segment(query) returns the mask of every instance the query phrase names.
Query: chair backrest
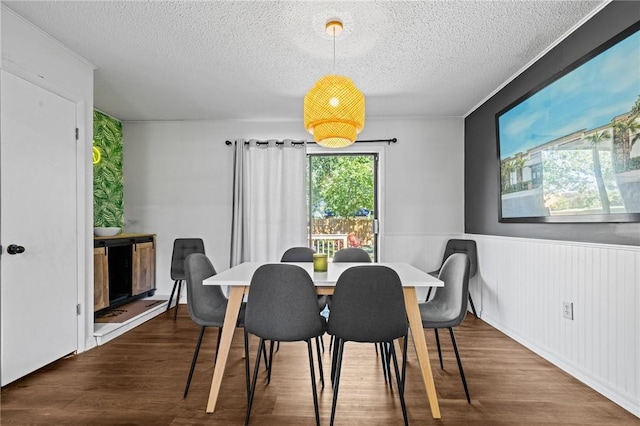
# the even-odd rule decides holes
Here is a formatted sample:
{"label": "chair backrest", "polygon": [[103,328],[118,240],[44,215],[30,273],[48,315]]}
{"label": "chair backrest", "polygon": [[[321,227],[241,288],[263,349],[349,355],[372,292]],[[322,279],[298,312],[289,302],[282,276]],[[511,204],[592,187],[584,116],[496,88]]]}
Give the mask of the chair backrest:
{"label": "chair backrest", "polygon": [[281,258],[281,262],[313,262],[313,255],[315,252],[314,250],[308,247],[293,247],[286,250]]}
{"label": "chair backrest", "polygon": [[350,268],[344,271],[338,278],[332,300],[331,312],[329,316],[328,332],[346,341],[369,342],[386,342],[407,335],[408,323],[402,286],[399,276],[394,270],[388,267],[379,265],[365,265]]}
{"label": "chair backrest", "polygon": [[444,287],[438,288],[433,299],[425,303],[431,306],[436,307],[439,314],[438,325],[428,323],[429,318],[423,318],[423,325],[426,327],[438,327],[442,328],[458,326],[464,319],[467,312],[467,306],[470,266],[469,257],[463,253],[454,253],[446,259],[442,267],[439,275],[439,279],[444,282]]}
{"label": "chair backrest", "polygon": [[185,279],[184,264],[186,258],[193,253],[205,253],[204,243],[202,239],[198,238],[179,238],[174,240],[171,264],[171,280],[180,280]]}
{"label": "chair backrest", "polygon": [[367,252],[360,248],[350,247],[352,248],[346,248],[339,250],[334,254],[333,261],[334,263],[363,262],[371,263],[371,258]]}
{"label": "chair backrest", "polygon": [[187,286],[187,300],[189,313],[193,321],[200,325],[221,327],[224,319],[227,305],[227,300],[222,291],[221,286],[213,285],[204,285],[203,280],[216,274],[216,270],[207,256],[201,253],[195,253],[188,255],[184,262],[185,272],[185,278]]}
{"label": "chair backrest", "polygon": [[442,265],[446,261],[448,257],[455,253],[462,253],[467,254],[470,264],[469,277],[471,278],[475,276],[477,272],[477,246],[475,240],[461,239],[452,239],[447,242],[443,256]]}
{"label": "chair backrest", "polygon": [[259,267],[255,272],[252,278],[247,303],[245,317],[245,328],[247,332],[268,340],[279,341],[295,341],[304,340],[321,335],[324,331],[325,319],[319,314],[317,296],[314,284],[308,273],[302,268],[296,265],[280,264],[266,264]]}

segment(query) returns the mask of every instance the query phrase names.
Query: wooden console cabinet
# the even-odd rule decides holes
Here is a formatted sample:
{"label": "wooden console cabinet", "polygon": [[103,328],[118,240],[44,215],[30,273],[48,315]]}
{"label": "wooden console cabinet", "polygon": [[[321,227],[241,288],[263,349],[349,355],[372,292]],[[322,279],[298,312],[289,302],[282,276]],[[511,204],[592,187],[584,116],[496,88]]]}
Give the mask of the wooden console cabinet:
{"label": "wooden console cabinet", "polygon": [[155,234],[120,234],[112,237],[94,237],[94,312],[115,307],[134,299],[146,296],[152,296],[155,292]]}

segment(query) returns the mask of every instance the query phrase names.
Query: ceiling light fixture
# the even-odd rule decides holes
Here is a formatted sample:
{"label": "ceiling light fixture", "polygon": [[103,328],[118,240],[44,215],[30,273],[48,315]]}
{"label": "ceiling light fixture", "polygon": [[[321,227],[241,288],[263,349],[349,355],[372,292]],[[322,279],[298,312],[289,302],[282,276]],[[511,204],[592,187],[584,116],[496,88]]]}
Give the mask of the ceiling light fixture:
{"label": "ceiling light fixture", "polygon": [[347,77],[335,74],[335,37],[341,33],[343,29],[342,21],[337,20],[330,20],[325,26],[327,33],[333,37],[334,73],[325,76],[318,80],[305,96],[304,101],[304,125],[307,131],[313,135],[315,142],[322,146],[333,148],[339,148],[348,146],[354,143],[358,133],[364,128],[365,108],[364,96],[355,85],[352,80]]}

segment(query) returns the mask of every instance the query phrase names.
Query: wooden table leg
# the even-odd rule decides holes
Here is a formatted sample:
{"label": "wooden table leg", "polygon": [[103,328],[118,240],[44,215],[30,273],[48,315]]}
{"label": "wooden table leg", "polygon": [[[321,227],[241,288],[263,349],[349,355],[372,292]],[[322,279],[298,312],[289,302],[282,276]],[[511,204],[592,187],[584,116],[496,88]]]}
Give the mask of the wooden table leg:
{"label": "wooden table leg", "polygon": [[404,287],[404,293],[405,305],[409,321],[410,328],[416,351],[423,379],[427,393],[433,418],[437,419],[441,418],[438,401],[429,358],[428,351],[420,314],[416,292],[414,287]]}
{"label": "wooden table leg", "polygon": [[216,363],[214,370],[206,412],[214,413],[224,373],[232,340],[245,290],[245,286],[231,286],[230,292],[222,330],[220,345],[218,351]]}

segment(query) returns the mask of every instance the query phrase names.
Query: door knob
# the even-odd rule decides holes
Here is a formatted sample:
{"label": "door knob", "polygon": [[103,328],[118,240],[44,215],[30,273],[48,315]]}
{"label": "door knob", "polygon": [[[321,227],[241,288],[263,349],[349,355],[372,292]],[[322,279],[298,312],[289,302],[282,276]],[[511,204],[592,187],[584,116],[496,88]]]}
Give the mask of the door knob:
{"label": "door knob", "polygon": [[7,247],[7,253],[12,255],[24,253],[25,249],[23,246],[15,245],[17,244],[12,244]]}

